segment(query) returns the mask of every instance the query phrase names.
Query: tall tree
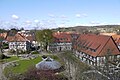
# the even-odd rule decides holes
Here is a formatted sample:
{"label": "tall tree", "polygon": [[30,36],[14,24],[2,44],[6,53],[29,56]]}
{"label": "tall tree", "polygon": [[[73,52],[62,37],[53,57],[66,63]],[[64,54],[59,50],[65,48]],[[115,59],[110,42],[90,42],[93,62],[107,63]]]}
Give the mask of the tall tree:
{"label": "tall tree", "polygon": [[47,51],[48,46],[53,40],[52,30],[46,29],[44,30],[42,30],[36,31],[36,38],[38,42],[43,43],[42,45],[43,45],[45,50]]}

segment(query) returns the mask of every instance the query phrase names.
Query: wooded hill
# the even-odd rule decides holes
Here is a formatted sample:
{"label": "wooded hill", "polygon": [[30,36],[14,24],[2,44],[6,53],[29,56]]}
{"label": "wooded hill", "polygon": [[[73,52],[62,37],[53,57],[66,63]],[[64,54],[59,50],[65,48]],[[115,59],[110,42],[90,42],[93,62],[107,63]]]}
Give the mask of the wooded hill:
{"label": "wooded hill", "polygon": [[120,25],[100,25],[96,26],[78,26],[63,28],[65,27],[59,28],[61,27],[54,29],[51,30],[56,31],[64,31],[64,32],[68,31],[81,32],[85,32],[90,30],[94,30],[94,31],[98,28],[105,28],[109,29],[112,28],[116,30],[120,30]]}

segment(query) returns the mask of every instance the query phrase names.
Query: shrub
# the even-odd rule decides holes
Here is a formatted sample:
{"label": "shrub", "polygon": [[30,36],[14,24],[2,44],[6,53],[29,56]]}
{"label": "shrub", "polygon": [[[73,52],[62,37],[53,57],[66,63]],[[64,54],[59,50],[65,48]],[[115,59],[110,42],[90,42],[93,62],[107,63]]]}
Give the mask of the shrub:
{"label": "shrub", "polygon": [[0,58],[1,60],[7,57],[5,55],[0,53]]}
{"label": "shrub", "polygon": [[29,54],[30,52],[31,51],[27,51],[19,50],[19,52],[18,50],[19,54]]}
{"label": "shrub", "polygon": [[8,43],[3,43],[3,49],[8,49],[9,47]]}
{"label": "shrub", "polygon": [[42,55],[43,60],[44,59],[48,57],[46,55]]}
{"label": "shrub", "polygon": [[27,71],[24,76],[26,78],[23,80],[68,80],[67,77],[66,77],[63,75],[55,74],[55,71],[51,70],[46,70],[48,71],[43,70],[31,69],[29,71],[28,69],[28,73]]}
{"label": "shrub", "polygon": [[31,52],[29,51],[24,51],[24,54],[29,54]]}
{"label": "shrub", "polygon": [[34,51],[30,53],[34,54],[39,54],[39,52],[37,51]]}

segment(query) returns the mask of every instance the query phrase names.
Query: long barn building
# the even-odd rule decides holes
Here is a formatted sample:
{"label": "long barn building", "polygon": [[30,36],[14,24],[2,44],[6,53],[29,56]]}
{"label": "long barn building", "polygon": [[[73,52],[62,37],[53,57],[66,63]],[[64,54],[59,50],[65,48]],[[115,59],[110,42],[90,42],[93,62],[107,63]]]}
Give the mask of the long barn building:
{"label": "long barn building", "polygon": [[104,66],[105,60],[106,60],[106,56],[109,56],[109,61],[113,62],[118,60],[119,57],[120,59],[120,53],[118,48],[115,42],[112,37],[112,36],[99,35],[91,34],[81,34],[75,43],[74,46],[75,55],[81,59],[82,61],[87,63],[91,65],[100,66]]}

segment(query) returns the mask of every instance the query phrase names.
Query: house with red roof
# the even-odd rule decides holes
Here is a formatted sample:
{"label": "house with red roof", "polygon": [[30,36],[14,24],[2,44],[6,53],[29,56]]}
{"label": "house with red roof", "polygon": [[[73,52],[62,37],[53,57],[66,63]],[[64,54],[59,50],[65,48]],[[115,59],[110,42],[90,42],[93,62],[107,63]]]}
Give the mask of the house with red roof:
{"label": "house with red roof", "polygon": [[109,56],[109,61],[118,61],[116,60],[120,57],[120,53],[118,48],[113,38],[112,37],[112,36],[99,35],[91,34],[81,34],[75,43],[74,46],[75,55],[81,59],[83,61],[91,65],[101,66],[104,65],[106,56]]}
{"label": "house with red roof", "polygon": [[31,49],[30,48],[31,44],[30,40],[29,40],[24,36],[23,36],[19,33],[18,33],[13,36],[9,36],[5,39],[8,41],[9,45],[9,49],[13,49],[14,50],[18,49],[24,51]]}
{"label": "house with red roof", "polygon": [[52,44],[50,44],[49,49],[52,51],[62,51],[71,50],[72,48],[72,40],[71,42],[72,38],[70,34],[71,33],[65,32],[55,32],[54,34],[53,32],[53,37],[54,39]]}
{"label": "house with red roof", "polygon": [[21,30],[23,31],[19,31],[18,33],[27,38],[32,44],[31,46],[34,47],[38,47],[39,45],[35,38],[35,33],[27,30]]}

